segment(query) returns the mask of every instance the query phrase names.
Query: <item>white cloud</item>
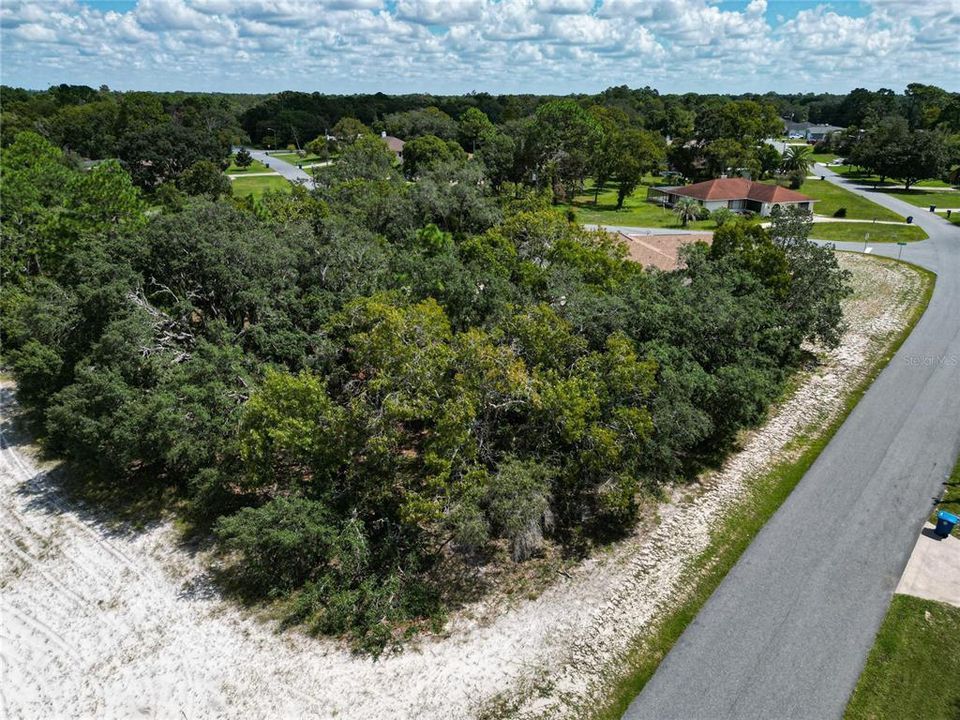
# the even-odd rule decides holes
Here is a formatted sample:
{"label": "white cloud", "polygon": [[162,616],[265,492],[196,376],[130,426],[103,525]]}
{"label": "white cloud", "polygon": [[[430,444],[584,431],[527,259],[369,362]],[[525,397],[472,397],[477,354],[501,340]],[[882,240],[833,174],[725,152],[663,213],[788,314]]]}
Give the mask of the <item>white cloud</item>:
{"label": "white cloud", "polygon": [[0,9],[3,82],[38,87],[58,82],[107,83],[115,87],[271,91],[289,87],[330,92],[439,92],[596,91],[612,85],[654,86],[663,91],[847,90],[856,86],[901,88],[909,82],[927,82],[956,90],[960,71],[960,7],[957,0],[865,0],[868,12],[846,13],[844,3],[806,7],[789,19],[768,20],[768,0],[751,0],[738,11],[714,0],[395,0],[140,0],[132,11],[106,10],[75,0],[3,0]]}

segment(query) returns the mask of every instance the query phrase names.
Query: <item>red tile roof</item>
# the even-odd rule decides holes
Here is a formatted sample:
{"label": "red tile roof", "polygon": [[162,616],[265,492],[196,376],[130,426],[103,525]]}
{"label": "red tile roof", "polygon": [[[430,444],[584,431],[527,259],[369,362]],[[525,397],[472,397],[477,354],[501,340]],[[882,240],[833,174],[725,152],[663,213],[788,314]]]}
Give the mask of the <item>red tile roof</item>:
{"label": "red tile roof", "polygon": [[393,136],[382,136],[382,139],[390,150],[396,153],[402,152],[405,144],[406,143],[402,140]]}
{"label": "red tile roof", "polygon": [[814,202],[812,198],[778,185],[773,185],[755,182],[741,178],[721,178],[672,189],[671,193],[704,201],[723,200],[743,200],[747,199],[766,203],[789,202]]}

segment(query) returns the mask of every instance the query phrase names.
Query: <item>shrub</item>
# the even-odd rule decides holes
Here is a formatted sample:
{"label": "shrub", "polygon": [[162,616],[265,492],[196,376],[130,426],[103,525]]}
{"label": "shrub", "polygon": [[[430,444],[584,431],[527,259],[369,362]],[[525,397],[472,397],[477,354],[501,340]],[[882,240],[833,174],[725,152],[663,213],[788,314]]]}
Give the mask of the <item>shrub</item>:
{"label": "shrub", "polygon": [[230,573],[246,590],[259,595],[270,595],[297,587],[313,577],[328,561],[331,549],[337,538],[336,528],[332,526],[330,513],[323,504],[300,498],[277,498],[258,508],[247,507],[235,514],[221,519],[216,526],[216,533],[223,542],[226,549],[239,553],[243,559],[231,566]]}
{"label": "shrub", "polygon": [[840,218],[845,218],[847,214],[847,207],[840,207],[833,213],[833,217]]}
{"label": "shrub", "polygon": [[715,223],[717,228],[719,228],[729,221],[735,218],[735,213],[727,208],[719,208],[713,211],[710,216]]}

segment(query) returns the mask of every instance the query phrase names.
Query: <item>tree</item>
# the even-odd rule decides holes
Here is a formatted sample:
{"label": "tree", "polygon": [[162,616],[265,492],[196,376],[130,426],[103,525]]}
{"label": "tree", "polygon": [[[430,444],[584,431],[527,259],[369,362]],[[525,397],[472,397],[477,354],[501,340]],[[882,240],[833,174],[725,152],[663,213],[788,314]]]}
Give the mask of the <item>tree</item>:
{"label": "tree", "polygon": [[709,175],[713,177],[728,173],[736,173],[743,169],[754,172],[759,168],[755,153],[751,148],[738,140],[731,138],[719,138],[708,143],[703,150],[703,155]]}
{"label": "tree", "polygon": [[572,199],[582,186],[584,179],[592,164],[592,157],[602,137],[602,128],[598,121],[573,100],[554,100],[539,107],[529,131],[529,142],[536,176],[535,181],[540,187],[548,185],[552,188],[554,203]]}
{"label": "tree", "polygon": [[325,136],[319,136],[304,146],[306,151],[323,160],[329,159],[330,151],[329,143]]}
{"label": "tree", "polygon": [[501,132],[495,132],[487,137],[483,145],[475,155],[475,159],[482,163],[491,182],[496,190],[499,190],[503,183],[515,178],[516,160],[515,156],[516,150],[516,144],[511,136]]}
{"label": "tree", "polygon": [[142,188],[152,190],[162,182],[175,179],[199,160],[207,160],[218,165],[228,156],[228,147],[213,133],[168,123],[150,128],[144,131],[132,131],[125,134],[118,143],[118,155],[135,183]]}
{"label": "tree", "polygon": [[471,107],[464,112],[461,116],[458,123],[458,129],[460,141],[464,148],[469,148],[471,153],[476,153],[479,146],[483,144],[488,137],[494,133],[495,128],[485,113],[477,108]]}
{"label": "tree", "polygon": [[764,142],[760,146],[757,152],[757,158],[760,170],[760,178],[769,177],[781,167],[782,156],[772,144]]}
{"label": "tree", "polygon": [[430,107],[389,114],[383,118],[383,126],[388,134],[396,136],[405,140],[410,140],[423,135],[433,135],[445,140],[456,140],[458,130],[457,123],[446,113],[436,107]]}
{"label": "tree", "polygon": [[910,131],[906,120],[901,117],[888,117],[869,130],[855,147],[850,157],[851,162],[877,173],[882,181],[887,177],[893,177],[903,181],[907,189],[918,180],[937,177],[944,171],[947,161],[947,147],[942,135],[936,131],[924,130]]}
{"label": "tree", "polygon": [[331,131],[331,134],[341,146],[351,145],[357,141],[360,137],[371,134],[370,129],[360,121],[352,117],[342,117],[334,126]]}
{"label": "tree", "polygon": [[692,198],[681,198],[674,204],[674,212],[685,229],[690,221],[698,219],[702,208],[698,202]]}
{"label": "tree", "polygon": [[241,169],[247,169],[253,162],[253,158],[250,152],[245,148],[240,148],[236,153],[234,159],[234,164]]}
{"label": "tree", "polygon": [[205,196],[211,199],[215,200],[222,196],[228,196],[232,194],[232,187],[230,179],[223,174],[218,165],[208,160],[200,160],[188,168],[177,181],[178,187],[189,195],[198,196]]}
{"label": "tree", "polygon": [[618,183],[617,209],[622,208],[626,198],[630,196],[641,182],[645,174],[653,171],[664,161],[666,154],[665,145],[659,136],[648,131],[629,129],[617,134],[613,147],[611,170],[612,179]]}
{"label": "tree", "polygon": [[422,172],[443,163],[458,163],[466,161],[466,154],[455,141],[445,141],[433,135],[422,135],[406,143],[403,149],[403,164],[404,172],[409,178],[413,178]]}
{"label": "tree", "polygon": [[786,149],[781,162],[781,169],[788,173],[792,173],[801,174],[805,177],[809,172],[810,168],[813,164],[813,150],[807,145],[790,145]]}

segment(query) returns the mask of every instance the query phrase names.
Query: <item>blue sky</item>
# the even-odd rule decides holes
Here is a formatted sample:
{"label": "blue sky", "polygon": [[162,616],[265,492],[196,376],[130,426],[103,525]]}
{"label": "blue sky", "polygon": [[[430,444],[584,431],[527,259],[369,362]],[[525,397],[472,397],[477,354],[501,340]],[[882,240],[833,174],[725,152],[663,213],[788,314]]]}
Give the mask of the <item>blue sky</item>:
{"label": "blue sky", "polygon": [[286,0],[3,0],[0,10],[0,80],[6,84],[40,88],[62,82],[127,89],[248,91],[259,92],[293,89],[328,92],[594,92],[613,85],[652,86],[664,92],[847,91],[855,87],[902,89],[909,82],[925,82],[960,91],[960,0],[850,0],[825,3],[808,0]]}

